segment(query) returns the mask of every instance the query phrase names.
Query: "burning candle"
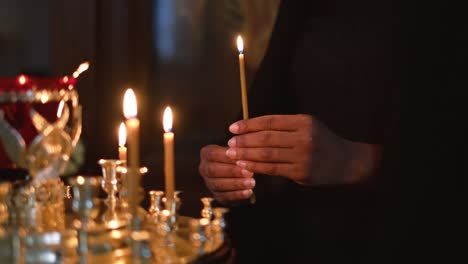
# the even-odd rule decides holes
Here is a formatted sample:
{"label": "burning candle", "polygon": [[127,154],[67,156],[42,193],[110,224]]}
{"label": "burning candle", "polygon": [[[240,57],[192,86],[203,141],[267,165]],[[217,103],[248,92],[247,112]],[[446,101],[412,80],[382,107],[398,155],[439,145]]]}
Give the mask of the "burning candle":
{"label": "burning candle", "polygon": [[[249,118],[248,104],[247,91],[246,85],[245,68],[244,49],[244,45],[242,37],[239,35],[237,39],[237,46],[239,53],[239,61],[240,75],[241,91],[242,101],[243,119],[246,120]],[[250,203],[255,203],[256,199],[255,192],[250,198]]]}
{"label": "burning candle", "polygon": [[118,147],[119,155],[119,160],[124,161],[128,160],[127,159],[127,148],[125,147],[127,135],[126,130],[125,124],[123,121],[120,125],[118,133],[118,141],[119,149]]}
{"label": "burning candle", "polygon": [[163,125],[165,133],[164,134],[164,157],[165,183],[165,187],[166,195],[167,199],[174,199],[175,182],[174,175],[175,175],[174,164],[174,134],[172,131],[173,122],[173,118],[172,111],[170,107],[166,107],[163,117]]}
{"label": "burning candle", "polygon": [[243,119],[245,120],[249,118],[248,104],[247,95],[246,85],[245,68],[244,49],[244,45],[242,37],[239,35],[237,39],[237,46],[239,53],[239,61],[240,75],[241,91],[242,101]]}
{"label": "burning candle", "polygon": [[124,115],[126,119],[125,123],[126,127],[127,135],[128,155],[127,158],[128,160],[127,165],[128,171],[127,175],[128,191],[130,210],[133,216],[136,217],[137,209],[136,198],[137,187],[137,183],[139,180],[139,132],[140,122],[137,116],[137,102],[136,97],[132,89],[129,88],[125,93],[123,106],[124,110]]}

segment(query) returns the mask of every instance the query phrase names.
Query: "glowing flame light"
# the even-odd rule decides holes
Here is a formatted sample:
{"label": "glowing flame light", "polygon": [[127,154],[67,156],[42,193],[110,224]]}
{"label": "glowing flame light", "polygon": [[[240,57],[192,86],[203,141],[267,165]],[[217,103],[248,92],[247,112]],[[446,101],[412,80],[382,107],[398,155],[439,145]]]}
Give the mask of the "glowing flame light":
{"label": "glowing flame light", "polygon": [[84,177],[80,176],[78,176],[76,181],[78,181],[76,182],[80,185],[82,185],[86,182],[85,181]]}
{"label": "glowing flame light", "polygon": [[60,118],[62,115],[64,107],[65,102],[62,100],[61,100],[58,107],[57,113],[57,117]]}
{"label": "glowing flame light", "polygon": [[120,124],[118,136],[119,142],[119,146],[124,147],[126,143],[126,138],[127,136],[125,124],[123,122]]}
{"label": "glowing flame light", "polygon": [[244,50],[244,45],[242,37],[239,35],[237,38],[237,46],[239,53],[241,53],[242,54]]}
{"label": "glowing flame light", "polygon": [[90,65],[89,62],[85,62],[81,64],[80,64],[78,68],[77,68],[73,74],[74,79],[75,78],[78,78],[79,76],[80,75],[87,70],[88,70]]}
{"label": "glowing flame light", "polygon": [[21,86],[22,85],[26,84],[27,80],[27,79],[25,75],[20,75],[18,78],[18,82]]}
{"label": "glowing flame light", "polygon": [[131,118],[135,118],[137,115],[137,103],[135,94],[131,88],[130,88],[125,92],[123,104],[124,114],[125,118],[129,119]]}
{"label": "glowing flame light", "polygon": [[163,123],[164,131],[166,132],[170,132],[172,131],[173,121],[173,117],[171,108],[168,105],[165,110],[163,116]]}

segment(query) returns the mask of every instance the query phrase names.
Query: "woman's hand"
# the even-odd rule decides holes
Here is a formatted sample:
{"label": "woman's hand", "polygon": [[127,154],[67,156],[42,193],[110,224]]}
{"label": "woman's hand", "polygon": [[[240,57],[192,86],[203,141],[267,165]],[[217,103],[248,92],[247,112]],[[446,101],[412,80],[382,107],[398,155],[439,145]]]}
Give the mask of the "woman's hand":
{"label": "woman's hand", "polygon": [[[228,141],[229,148],[225,153],[231,162],[235,162],[239,168],[250,172],[275,176],[284,176],[301,184],[308,185],[331,184],[352,183],[366,178],[373,173],[380,156],[380,147],[375,145],[353,142],[340,137],[334,133],[318,120],[310,115],[270,115],[239,121],[231,125],[229,129],[235,136]],[[237,170],[230,168],[233,172]]]}

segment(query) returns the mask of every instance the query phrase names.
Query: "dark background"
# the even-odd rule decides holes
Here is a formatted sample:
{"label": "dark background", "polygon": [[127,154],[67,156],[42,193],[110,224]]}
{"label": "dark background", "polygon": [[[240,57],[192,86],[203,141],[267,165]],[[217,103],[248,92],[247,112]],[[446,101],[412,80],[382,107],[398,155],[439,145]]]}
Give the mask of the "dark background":
{"label": "dark background", "polygon": [[235,120],[241,108],[237,50],[235,43],[236,35],[242,32],[245,40],[248,84],[251,82],[264,51],[275,16],[278,1],[264,0],[260,1],[238,0],[221,1],[213,0],[75,0],[71,1],[55,0],[0,0],[0,77],[13,77],[23,73],[41,76],[60,76],[72,73],[81,62],[90,61],[91,69],[81,76],[77,88],[83,108],[83,133],[81,139],[85,149],[84,161],[77,174],[90,175],[100,174],[100,167],[96,164],[99,158],[117,158],[117,128],[123,119],[122,112],[123,93],[127,87],[133,87],[138,97],[139,116],[141,120],[141,163],[150,169],[143,181],[146,191],[164,187],[162,132],[161,120],[164,107],[169,104],[175,112],[174,126],[176,151],[176,188],[182,191],[182,213],[194,216],[199,214],[201,208],[200,197],[209,195],[198,173],[199,152],[201,147],[209,143],[224,143],[228,125]]}

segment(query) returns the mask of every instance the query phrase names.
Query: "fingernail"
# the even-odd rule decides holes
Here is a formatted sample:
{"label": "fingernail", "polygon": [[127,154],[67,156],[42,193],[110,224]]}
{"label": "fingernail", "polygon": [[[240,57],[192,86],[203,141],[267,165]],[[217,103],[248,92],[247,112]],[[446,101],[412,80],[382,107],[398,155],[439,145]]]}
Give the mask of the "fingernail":
{"label": "fingernail", "polygon": [[230,132],[234,133],[238,133],[239,131],[239,125],[236,123],[232,124],[229,128]]}
{"label": "fingernail", "polygon": [[252,190],[248,189],[250,190],[245,190],[243,191],[243,195],[246,197],[250,197],[252,194]]}
{"label": "fingernail", "polygon": [[230,158],[234,159],[236,157],[236,153],[237,154],[235,149],[229,149],[226,151],[226,155]]}
{"label": "fingernail", "polygon": [[252,189],[255,185],[255,180],[251,178],[247,179],[244,182],[244,186],[249,189]]}
{"label": "fingernail", "polygon": [[244,169],[248,168],[247,167],[247,162],[243,161],[238,161],[237,160],[236,165]]}
{"label": "fingernail", "polygon": [[247,171],[249,170],[242,169],[241,172],[242,176],[245,177],[251,177],[253,176],[253,172]]}
{"label": "fingernail", "polygon": [[236,145],[236,138],[234,137],[232,138],[228,141],[228,146],[231,147],[235,147]]}

